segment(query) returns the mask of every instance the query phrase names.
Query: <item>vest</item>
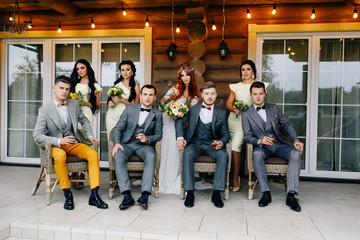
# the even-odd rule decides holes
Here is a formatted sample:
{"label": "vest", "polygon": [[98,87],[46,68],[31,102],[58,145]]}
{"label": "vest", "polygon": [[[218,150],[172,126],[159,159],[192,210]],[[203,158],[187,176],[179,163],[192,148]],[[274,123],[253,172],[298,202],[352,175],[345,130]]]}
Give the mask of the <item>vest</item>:
{"label": "vest", "polygon": [[145,134],[144,133],[145,131],[145,127],[146,119],[143,124],[140,127],[137,123],[137,125],[135,129],[134,133],[130,140],[129,139],[128,143],[133,142],[139,141],[135,136],[141,133]]}
{"label": "vest", "polygon": [[192,143],[199,144],[211,144],[213,139],[214,140],[215,140],[215,136],[213,136],[212,129],[212,123],[204,124],[199,117],[198,123],[197,124],[196,129],[193,136],[191,140]]}
{"label": "vest", "polygon": [[262,124],[265,131],[265,136],[271,137],[275,139],[275,140],[272,146],[264,145],[262,146],[265,147],[266,147],[270,149],[276,145],[281,144],[281,142],[276,135],[274,130],[271,124],[270,119],[270,118],[267,112],[266,113],[267,117],[267,121],[265,122],[259,114],[259,118],[260,118]]}
{"label": "vest", "polygon": [[63,137],[70,136],[75,136],[74,130],[69,116],[70,114],[69,112],[68,114],[67,123],[65,123],[60,115],[59,116],[60,121],[61,125],[61,129]]}

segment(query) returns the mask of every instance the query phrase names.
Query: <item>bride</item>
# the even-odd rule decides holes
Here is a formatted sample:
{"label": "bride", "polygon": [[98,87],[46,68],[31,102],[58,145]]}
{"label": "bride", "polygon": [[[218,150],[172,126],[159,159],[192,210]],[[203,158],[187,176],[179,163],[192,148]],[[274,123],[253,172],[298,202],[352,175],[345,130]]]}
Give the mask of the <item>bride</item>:
{"label": "bride", "polygon": [[[175,124],[173,118],[163,112],[163,134],[161,146],[161,162],[159,174],[159,191],[162,193],[169,193],[180,194],[180,180],[179,151],[176,145]],[[168,91],[162,99],[161,102],[162,105],[167,103],[174,102],[190,104],[192,106],[198,102],[199,98],[196,85],[194,70],[191,66],[189,60],[179,64],[178,67],[177,79],[178,83],[168,90]]]}

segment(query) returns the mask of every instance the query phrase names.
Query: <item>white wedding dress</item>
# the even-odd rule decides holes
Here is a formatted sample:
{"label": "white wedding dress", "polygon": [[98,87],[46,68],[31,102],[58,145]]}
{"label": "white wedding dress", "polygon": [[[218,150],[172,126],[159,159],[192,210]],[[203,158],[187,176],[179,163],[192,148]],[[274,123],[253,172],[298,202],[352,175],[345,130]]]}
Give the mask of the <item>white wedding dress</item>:
{"label": "white wedding dress", "polygon": [[[163,113],[163,134],[161,142],[161,161],[159,173],[159,193],[165,193],[180,194],[180,182],[181,178],[180,173],[179,150],[176,145],[175,121],[167,114]],[[165,95],[162,101],[169,99],[173,96],[177,94],[177,88],[172,87]],[[182,97],[176,100],[176,102],[181,103],[187,103],[186,98],[182,96]]]}

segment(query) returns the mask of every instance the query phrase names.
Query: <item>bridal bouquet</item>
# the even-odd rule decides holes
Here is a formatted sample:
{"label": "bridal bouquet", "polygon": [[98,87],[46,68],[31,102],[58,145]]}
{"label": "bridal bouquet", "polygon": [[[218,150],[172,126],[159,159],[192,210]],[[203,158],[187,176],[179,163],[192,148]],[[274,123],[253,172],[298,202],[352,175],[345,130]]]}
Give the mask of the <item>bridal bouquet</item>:
{"label": "bridal bouquet", "polygon": [[113,86],[108,90],[107,94],[109,97],[116,96],[121,97],[122,93],[123,95],[123,91],[122,89],[115,86]]}
{"label": "bridal bouquet", "polygon": [[172,102],[168,103],[166,102],[162,105],[161,106],[161,111],[165,112],[167,114],[171,117],[172,117],[175,122],[178,118],[182,118],[189,110],[187,104],[183,103]]}
{"label": "bridal bouquet", "polygon": [[[239,110],[242,111],[243,111],[249,107],[249,105],[245,103],[241,100],[235,100],[234,103],[234,107]],[[236,118],[238,118],[238,115],[236,115]]]}
{"label": "bridal bouquet", "polygon": [[77,92],[76,94],[76,92],[74,93],[70,92],[68,96],[69,99],[77,100],[80,106],[83,106],[84,98],[84,97],[81,91]]}

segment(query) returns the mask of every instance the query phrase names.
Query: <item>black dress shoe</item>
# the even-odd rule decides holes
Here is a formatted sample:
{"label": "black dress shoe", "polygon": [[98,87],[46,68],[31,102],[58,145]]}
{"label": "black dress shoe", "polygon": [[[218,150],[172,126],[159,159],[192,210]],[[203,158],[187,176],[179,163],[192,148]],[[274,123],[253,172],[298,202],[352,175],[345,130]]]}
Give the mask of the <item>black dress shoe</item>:
{"label": "black dress shoe", "polygon": [[223,201],[222,201],[220,193],[214,194],[213,192],[212,197],[212,202],[214,203],[215,207],[220,208],[222,208],[224,205]]}
{"label": "black dress shoe", "polygon": [[66,194],[65,197],[64,209],[69,210],[73,210],[74,208],[74,204],[73,197],[72,193],[68,193],[70,194]]}
{"label": "black dress shoe", "polygon": [[133,197],[131,196],[133,195],[128,194],[124,194],[124,197],[122,202],[119,206],[119,209],[122,210],[126,209],[126,208],[130,207],[130,206],[135,204],[135,201]]}
{"label": "black dress shoe", "polygon": [[145,209],[149,208],[148,207],[148,195],[141,195],[141,197],[136,201]]}
{"label": "black dress shoe", "polygon": [[186,198],[184,202],[184,205],[189,208],[190,208],[194,206],[194,201],[195,197],[193,192],[187,192]]}
{"label": "black dress shoe", "polygon": [[262,196],[263,197],[259,200],[258,204],[260,207],[264,207],[268,206],[269,203],[271,203],[272,199],[270,192],[271,191],[265,191]]}
{"label": "black dress shoe", "polygon": [[108,208],[108,204],[107,204],[101,199],[100,195],[96,194],[94,196],[90,196],[89,199],[89,205],[93,206],[97,206],[95,207],[102,209],[106,209]]}
{"label": "black dress shoe", "polygon": [[298,212],[302,211],[301,210],[301,206],[300,206],[295,198],[294,193],[288,193],[286,201],[286,205],[288,205],[291,209],[292,210]]}

